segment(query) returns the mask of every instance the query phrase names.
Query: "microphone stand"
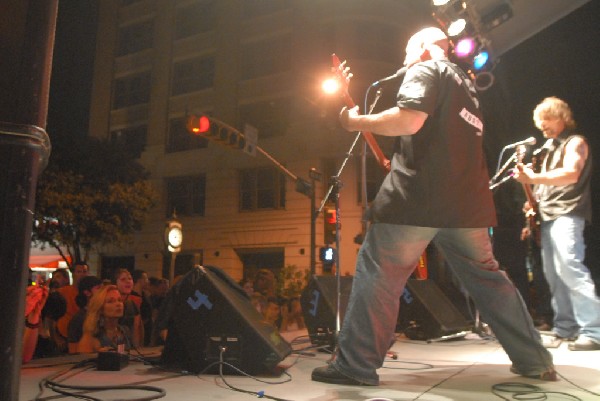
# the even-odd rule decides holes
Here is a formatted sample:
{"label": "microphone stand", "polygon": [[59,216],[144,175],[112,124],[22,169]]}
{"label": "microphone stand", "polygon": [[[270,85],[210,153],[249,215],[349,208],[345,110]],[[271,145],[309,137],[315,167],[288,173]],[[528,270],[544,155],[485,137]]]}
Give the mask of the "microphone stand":
{"label": "microphone stand", "polygon": [[[334,200],[334,204],[336,220],[335,225],[336,229],[335,240],[335,257],[336,293],[336,326],[333,341],[337,349],[337,340],[341,327],[340,305],[341,303],[341,279],[340,256],[340,229],[341,225],[340,210],[340,191],[342,187],[342,183],[340,178],[343,171],[350,158],[353,156],[353,152],[356,145],[361,136],[362,132],[358,132],[355,137],[343,161],[335,175],[331,177],[331,183],[326,194],[323,199],[317,211],[317,216],[321,213],[325,206],[327,201],[335,188]],[[382,94],[381,89],[378,89],[375,97],[367,113],[371,114]],[[366,94],[366,98],[368,95],[369,87]],[[363,179],[363,185],[366,185],[364,181]],[[331,355],[335,355],[334,351]]]}
{"label": "microphone stand", "polygon": [[[489,184],[489,189],[492,190],[512,178],[510,174],[506,176],[501,180],[497,182],[496,181],[506,170],[512,162],[517,160],[516,152],[512,154],[501,168],[498,168],[496,174],[490,179]],[[499,158],[499,163],[502,157],[502,154],[506,148],[502,152]]]}

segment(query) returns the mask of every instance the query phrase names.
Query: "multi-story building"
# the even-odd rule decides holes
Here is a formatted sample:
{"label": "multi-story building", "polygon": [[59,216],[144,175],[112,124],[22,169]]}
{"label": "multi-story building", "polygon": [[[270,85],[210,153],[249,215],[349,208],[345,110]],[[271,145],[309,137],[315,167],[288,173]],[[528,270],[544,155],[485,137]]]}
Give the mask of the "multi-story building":
{"label": "multi-story building", "polygon": [[[299,181],[312,182],[308,172],[313,168],[325,178],[315,182],[315,206],[319,209],[329,189],[330,178],[341,171],[339,196],[341,224],[340,261],[342,274],[352,274],[358,246],[354,238],[362,232],[363,190],[366,186],[369,199],[384,173],[369,156],[364,187],[361,171],[362,140],[341,169],[355,136],[340,129],[336,116],[343,103],[339,96],[325,96],[320,83],[330,76],[332,52],[347,60],[353,74],[349,91],[360,105],[371,82],[395,72],[402,62],[407,37],[427,18],[429,2],[424,0],[104,0],[99,3],[98,30],[89,131],[93,136],[109,138],[139,151],[140,161],[149,171],[160,198],[147,223],[132,242],[100,250],[98,265],[108,268],[117,264],[144,269],[156,277],[168,272],[169,256],[164,241],[165,222],[175,213],[183,228],[183,245],[176,261],[176,273],[183,273],[195,263],[219,266],[236,279],[251,275],[255,269],[264,267],[277,270],[290,264],[301,270],[311,268],[311,198],[297,189]],[[247,123],[258,129],[258,145],[271,159],[260,152],[254,156],[191,134],[186,130],[186,117],[192,114],[212,116],[242,131]],[[316,249],[324,245],[324,224],[322,212],[316,218]],[[385,88],[378,109],[391,105],[396,87]],[[334,207],[330,195],[325,207]],[[385,153],[390,144],[380,141]],[[322,272],[317,256],[316,273]]]}

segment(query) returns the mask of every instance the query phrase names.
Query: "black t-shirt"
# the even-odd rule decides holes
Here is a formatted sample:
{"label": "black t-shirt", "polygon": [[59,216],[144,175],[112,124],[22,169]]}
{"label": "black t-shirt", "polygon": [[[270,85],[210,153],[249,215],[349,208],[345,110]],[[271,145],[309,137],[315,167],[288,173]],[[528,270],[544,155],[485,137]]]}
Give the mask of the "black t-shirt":
{"label": "black t-shirt", "polygon": [[397,136],[390,171],[384,181],[371,207],[370,216],[373,222],[444,228],[473,228],[494,226],[496,222],[495,208],[488,182],[489,176],[483,150],[483,123],[476,92],[471,82],[460,68],[446,60],[432,60],[416,64],[409,69],[397,95],[398,107],[426,112],[428,116],[422,128],[413,135]]}

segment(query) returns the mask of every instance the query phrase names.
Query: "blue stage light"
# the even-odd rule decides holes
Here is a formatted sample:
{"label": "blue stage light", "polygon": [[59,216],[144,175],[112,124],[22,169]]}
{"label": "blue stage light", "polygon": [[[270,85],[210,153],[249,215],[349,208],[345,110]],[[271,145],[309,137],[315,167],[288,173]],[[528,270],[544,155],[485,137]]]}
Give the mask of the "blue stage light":
{"label": "blue stage light", "polygon": [[475,56],[473,62],[473,66],[475,70],[479,70],[483,68],[486,64],[489,59],[489,54],[486,50],[482,50]]}

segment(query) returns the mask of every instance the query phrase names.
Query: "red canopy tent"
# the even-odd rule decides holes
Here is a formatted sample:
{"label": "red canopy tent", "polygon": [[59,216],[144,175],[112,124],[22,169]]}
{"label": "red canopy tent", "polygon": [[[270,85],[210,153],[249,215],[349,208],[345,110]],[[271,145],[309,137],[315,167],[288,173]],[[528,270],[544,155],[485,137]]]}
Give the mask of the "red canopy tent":
{"label": "red canopy tent", "polygon": [[[55,269],[61,267],[67,267],[65,262],[63,258],[60,254],[56,249],[50,247],[46,247],[43,249],[33,246],[32,246],[30,250],[29,265],[30,268],[51,268]],[[71,258],[67,255],[67,260],[70,264]]]}

